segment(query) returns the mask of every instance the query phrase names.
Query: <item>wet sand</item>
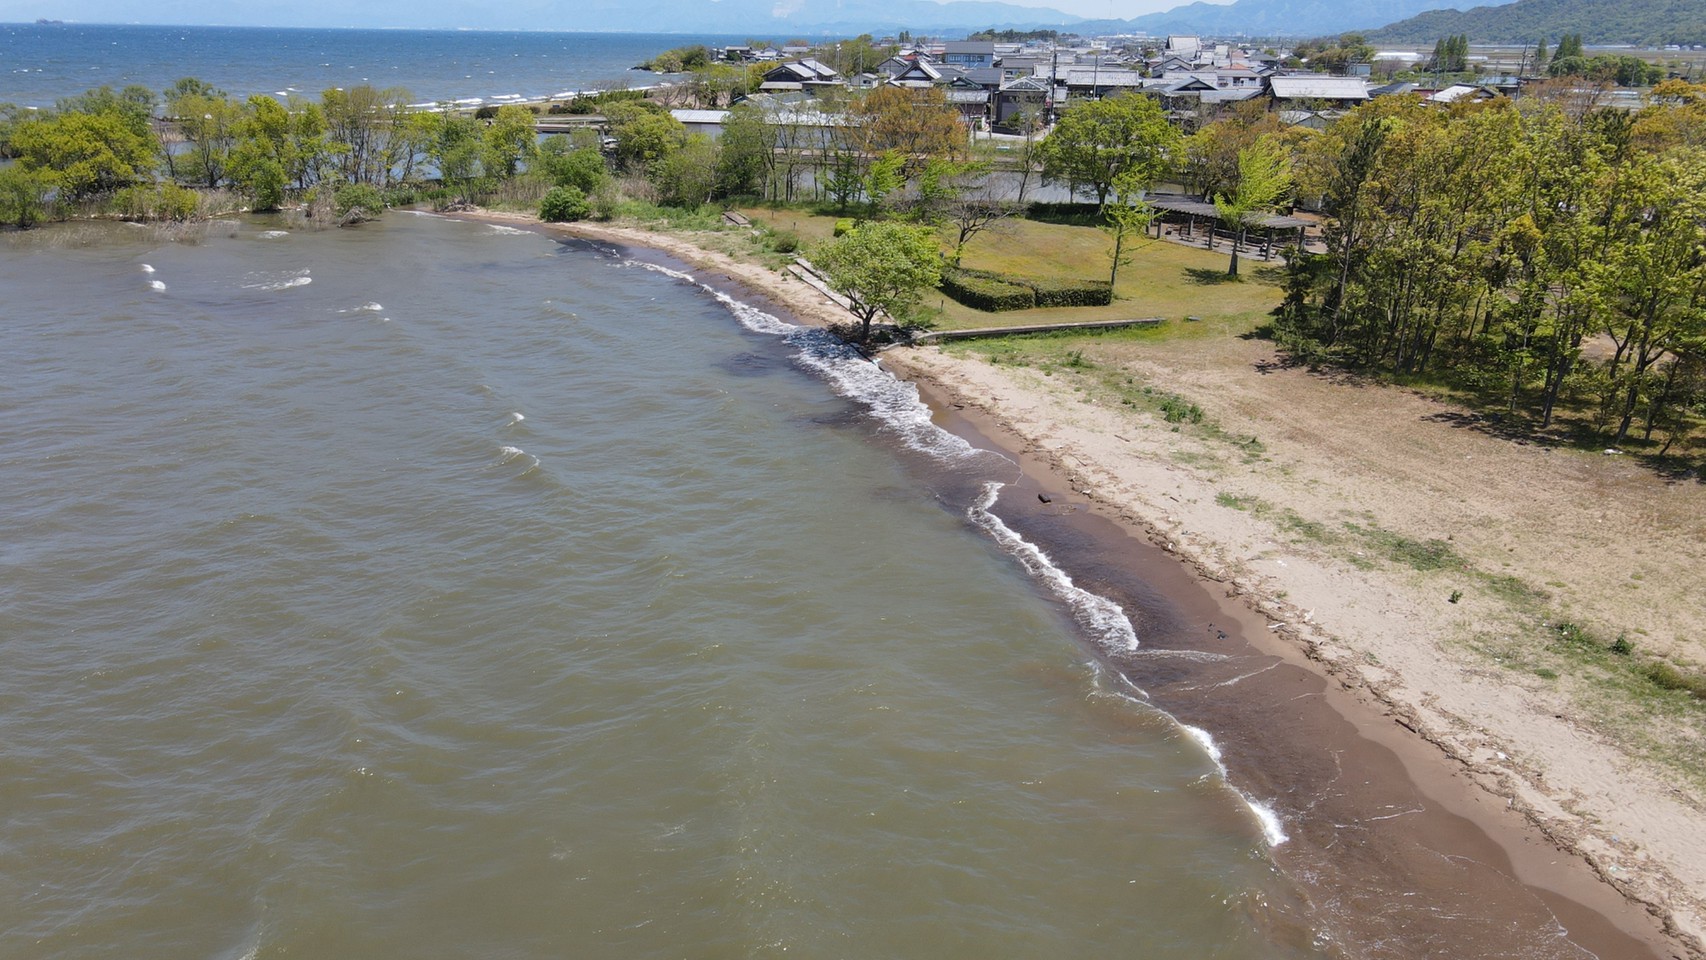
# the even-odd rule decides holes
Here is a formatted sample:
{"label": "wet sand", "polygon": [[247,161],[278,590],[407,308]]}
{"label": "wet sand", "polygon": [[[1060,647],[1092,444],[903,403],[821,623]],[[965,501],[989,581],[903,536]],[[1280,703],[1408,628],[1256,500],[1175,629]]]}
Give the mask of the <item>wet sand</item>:
{"label": "wet sand", "polygon": [[[1557,847],[1506,800],[1471,781],[1458,762],[1409,727],[1385,705],[1316,662],[1293,631],[1260,613],[1257,599],[1209,577],[1169,549],[1164,533],[1073,491],[1072,470],[1001,425],[975,398],[963,398],[891,352],[883,362],[918,386],[941,426],[983,447],[1001,451],[1021,464],[1022,478],[1004,489],[993,511],[1022,536],[1041,547],[1080,586],[1123,605],[1143,644],[1133,655],[1085,648],[1151,704],[1214,736],[1233,786],[1276,810],[1288,840],[1273,850],[1274,861],[1310,897],[1322,938],[1347,957],[1632,958],[1693,956],[1644,905],[1625,898],[1579,857]],[[716,273],[699,277],[796,323],[844,322],[845,314],[803,284],[672,237],[598,225],[544,225],[523,216],[466,216],[617,245],[639,245],[644,258]]]}

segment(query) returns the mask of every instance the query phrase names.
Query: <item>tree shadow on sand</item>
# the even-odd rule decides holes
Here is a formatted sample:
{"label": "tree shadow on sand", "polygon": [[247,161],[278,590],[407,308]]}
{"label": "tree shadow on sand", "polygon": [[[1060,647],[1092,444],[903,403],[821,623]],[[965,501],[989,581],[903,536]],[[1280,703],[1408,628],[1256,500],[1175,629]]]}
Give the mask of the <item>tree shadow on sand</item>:
{"label": "tree shadow on sand", "polygon": [[1420,418],[1426,422],[1443,423],[1458,429],[1467,429],[1521,446],[1536,446],[1546,450],[1569,449],[1584,452],[1601,452],[1605,455],[1628,457],[1656,475],[1672,483],[1692,482],[1706,484],[1706,472],[1698,459],[1672,453],[1660,454],[1656,449],[1647,451],[1624,449],[1630,445],[1644,441],[1630,440],[1621,448],[1610,447],[1605,436],[1585,423],[1555,421],[1551,427],[1543,428],[1536,422],[1524,416],[1492,411],[1443,410]]}

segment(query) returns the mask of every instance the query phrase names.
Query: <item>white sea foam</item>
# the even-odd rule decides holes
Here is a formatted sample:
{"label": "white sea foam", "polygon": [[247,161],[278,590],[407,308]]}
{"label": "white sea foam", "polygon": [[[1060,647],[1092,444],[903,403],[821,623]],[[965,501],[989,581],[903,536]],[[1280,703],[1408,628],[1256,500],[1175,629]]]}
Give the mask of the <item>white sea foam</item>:
{"label": "white sea foam", "polygon": [[1243,790],[1231,785],[1221,750],[1211,734],[1201,728],[1181,723],[1181,729],[1203,749],[1215,766],[1221,781],[1234,791],[1245,804],[1260,827],[1267,843],[1271,846],[1279,846],[1288,841],[1289,837],[1284,831],[1282,822],[1276,811],[1269,805],[1256,799]]}
{"label": "white sea foam", "polygon": [[154,266],[145,263],[140,265],[141,271],[146,274],[151,274],[156,272]]}
{"label": "white sea foam", "polygon": [[312,283],[308,268],[301,270],[269,274],[252,274],[245,278],[253,281],[242,284],[244,289],[272,292],[308,285]]}
{"label": "white sea foam", "polygon": [[508,425],[512,426],[521,423],[527,419],[521,412],[511,412],[508,416]]}
{"label": "white sea foam", "polygon": [[1129,619],[1118,604],[1078,587],[1040,548],[1021,537],[990,511],[1004,484],[991,481],[985,483],[983,495],[968,511],[969,518],[988,533],[1030,573],[1066,604],[1081,627],[1105,649],[1118,652],[1135,651],[1140,644]]}
{"label": "white sea foam", "polygon": [[1281,820],[1278,815],[1270,806],[1254,799],[1242,790],[1238,790],[1239,795],[1245,802],[1260,825],[1269,846],[1280,846],[1288,841],[1289,837],[1284,831]]}
{"label": "white sea foam", "polygon": [[796,358],[802,365],[822,375],[839,394],[865,404],[876,419],[903,439],[907,446],[946,462],[957,462],[978,457],[1007,459],[992,451],[981,449],[932,423],[930,409],[922,402],[915,385],[898,379],[850,345],[825,330],[791,324],[698,280],[691,274],[650,263],[627,261],[628,265],[641,267],[697,286],[725,306],[743,327],[754,332],[781,337],[798,351]]}
{"label": "white sea foam", "polygon": [[519,447],[505,445],[500,448],[501,455],[498,461],[498,466],[525,461],[525,468],[521,470],[519,476],[525,476],[531,473],[540,466],[540,459]]}
{"label": "white sea foam", "polygon": [[267,230],[258,235],[262,239],[279,239],[289,236],[289,231],[285,230]]}
{"label": "white sea foam", "polygon": [[531,232],[526,230],[499,224],[487,224],[491,231],[495,233],[509,235],[527,235]]}
{"label": "white sea foam", "polygon": [[1222,753],[1212,736],[1206,730],[1186,724],[1181,724],[1183,729],[1204,751],[1214,763],[1224,777],[1226,772],[1222,760]]}
{"label": "white sea foam", "polygon": [[155,291],[166,291],[166,285],[163,281],[155,280],[151,280],[149,283],[150,288]]}

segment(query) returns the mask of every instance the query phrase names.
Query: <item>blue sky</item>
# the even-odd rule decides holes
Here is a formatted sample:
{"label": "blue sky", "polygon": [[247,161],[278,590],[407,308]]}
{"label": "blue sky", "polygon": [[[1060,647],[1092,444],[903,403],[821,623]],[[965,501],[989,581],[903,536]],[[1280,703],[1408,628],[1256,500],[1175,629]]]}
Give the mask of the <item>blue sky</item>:
{"label": "blue sky", "polygon": [[[401,27],[475,26],[488,6],[474,0],[371,0],[352,8],[348,3],[317,0],[229,0],[214,3],[207,0],[144,0],[0,0],[0,22],[27,22],[42,18],[114,23],[147,22],[341,26],[351,24],[351,10],[360,10],[364,23]],[[1050,8],[1088,18],[1125,18],[1178,6],[1190,0],[1006,0],[1017,5]],[[576,0],[535,1],[522,4],[539,12],[532,18],[543,29],[572,29]],[[560,19],[557,23],[543,22],[554,14]],[[636,13],[644,9],[643,1],[635,4]]]}

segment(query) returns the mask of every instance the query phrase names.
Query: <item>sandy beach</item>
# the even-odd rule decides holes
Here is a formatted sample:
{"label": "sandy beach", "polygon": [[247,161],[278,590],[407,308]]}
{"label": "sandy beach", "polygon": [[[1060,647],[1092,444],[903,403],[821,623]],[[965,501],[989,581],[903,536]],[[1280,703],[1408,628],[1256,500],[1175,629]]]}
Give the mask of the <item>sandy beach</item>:
{"label": "sandy beach", "polygon": [[[1267,343],[1158,348],[1115,359],[1149,381],[1197,401],[1227,434],[1260,436],[1266,455],[1242,458],[1222,440],[1173,431],[1157,417],[1100,402],[1068,378],[933,347],[887,351],[881,362],[918,386],[946,428],[1017,458],[1025,479],[1002,492],[1001,519],[1047,551],[1079,584],[1138,612],[1139,654],[1100,658],[1151,703],[1214,736],[1234,787],[1271,802],[1289,839],[1273,855],[1313,900],[1326,940],[1351,956],[1702,957],[1706,915],[1706,819],[1691,788],[1660,764],[1632,759],[1558,682],[1500,666],[1500,637],[1525,627],[1479,585],[1504,575],[1542,582],[1558,593],[1602,584],[1605,570],[1679,559],[1685,573],[1703,569],[1700,484],[1673,486],[1620,459],[1552,453],[1465,426],[1443,403],[1397,390],[1349,387],[1281,366]],[[604,224],[545,225],[525,216],[481,213],[472,217],[662,253],[805,324],[845,323],[847,313],[797,279],[667,234]],[[1361,561],[1350,546],[1287,535],[1293,519],[1341,523],[1348,516],[1365,528],[1447,539],[1489,576],[1461,586],[1401,565]],[[1706,622],[1690,584],[1651,576],[1603,601],[1570,605],[1588,623],[1626,625],[1656,645]],[[1636,522],[1666,531],[1655,539],[1618,537]],[[1365,417],[1389,418],[1404,427],[1381,433],[1361,426]]]}

